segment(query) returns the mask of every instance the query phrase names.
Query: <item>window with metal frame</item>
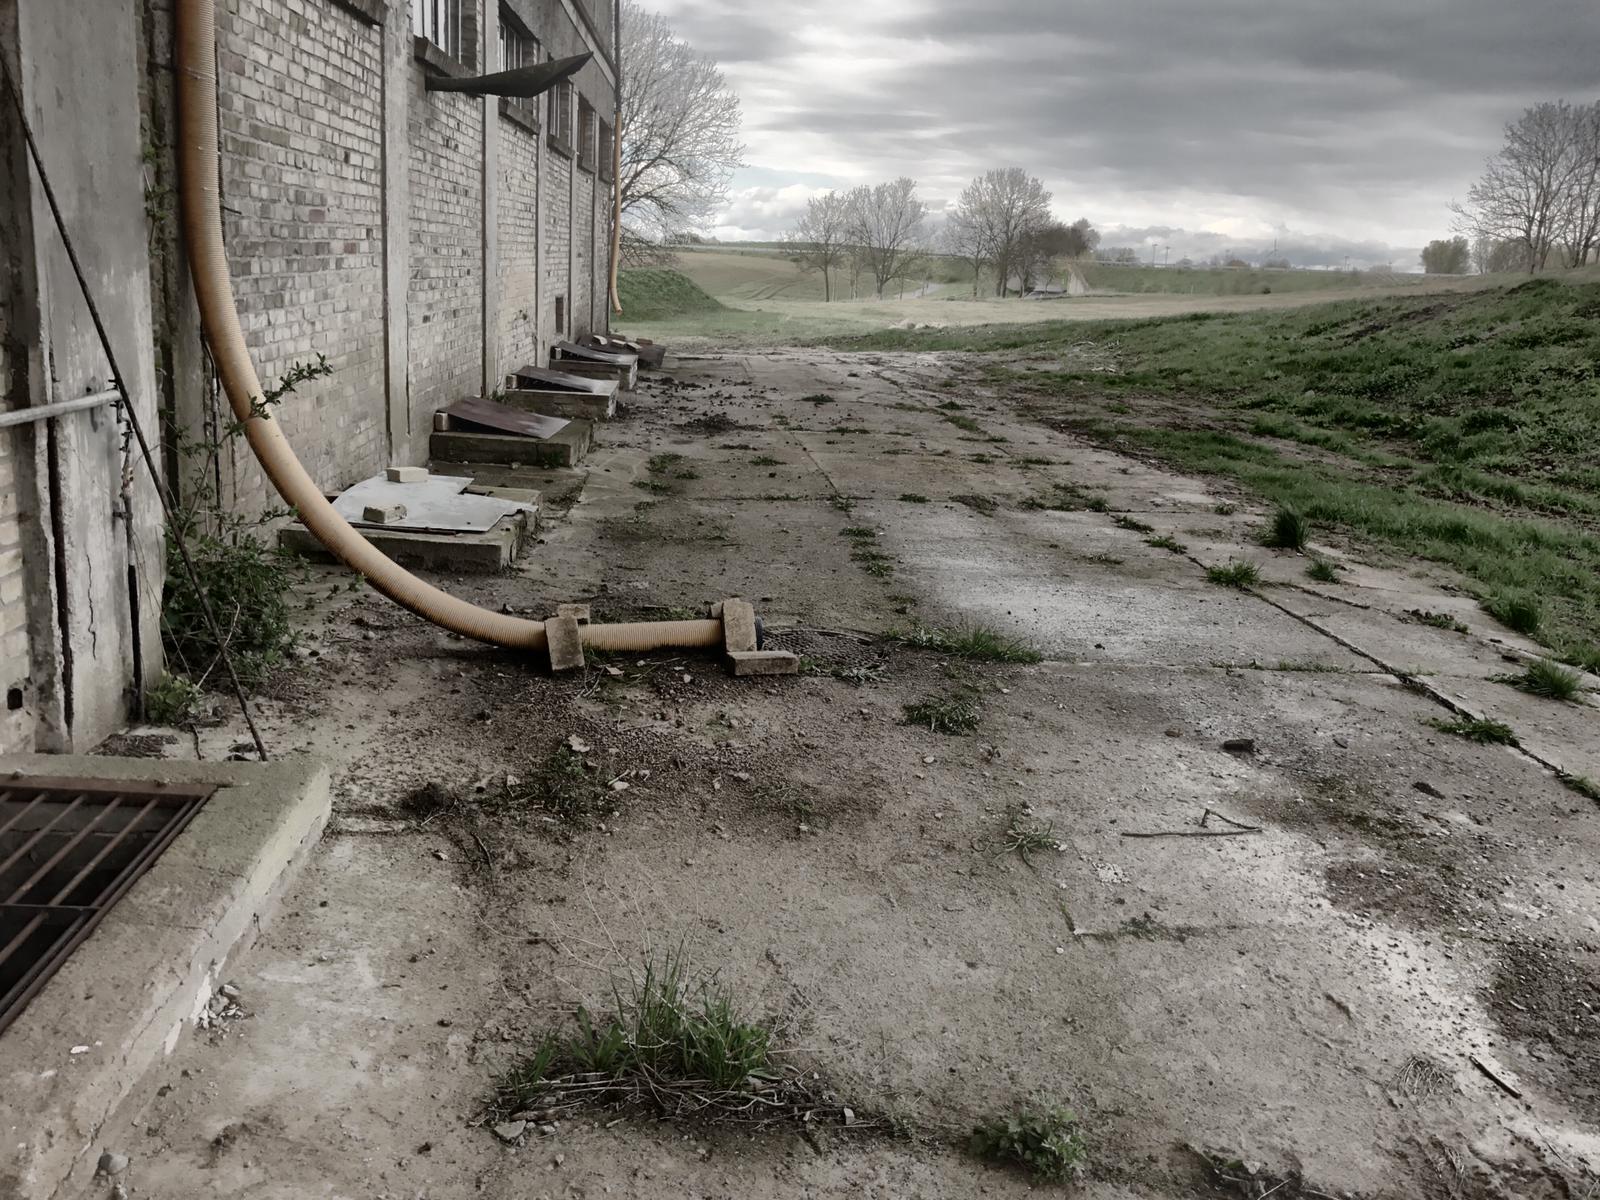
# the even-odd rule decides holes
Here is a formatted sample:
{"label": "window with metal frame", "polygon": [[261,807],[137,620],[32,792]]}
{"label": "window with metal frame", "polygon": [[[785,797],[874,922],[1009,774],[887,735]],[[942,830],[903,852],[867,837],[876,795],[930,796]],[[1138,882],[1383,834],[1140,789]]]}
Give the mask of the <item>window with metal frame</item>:
{"label": "window with metal frame", "polygon": [[540,61],[540,46],[538,41],[522,24],[510,10],[502,6],[500,10],[498,31],[499,53],[496,70],[512,70],[535,65]]}
{"label": "window with metal frame", "polygon": [[415,34],[424,38],[452,57],[461,60],[463,39],[462,0],[412,0],[413,30]]}
{"label": "window with metal frame", "polygon": [[586,99],[579,97],[578,138],[577,147],[580,166],[593,171],[595,164],[596,140],[596,112]]}
{"label": "window with metal frame", "polygon": [[549,131],[551,139],[559,144],[570,153],[573,135],[572,125],[575,89],[570,82],[562,82],[551,89],[549,117],[550,123]]}
{"label": "window with metal frame", "polygon": [[614,147],[613,143],[614,133],[613,126],[602,118],[598,123],[597,146],[596,155],[601,178],[609,182],[613,176]]}

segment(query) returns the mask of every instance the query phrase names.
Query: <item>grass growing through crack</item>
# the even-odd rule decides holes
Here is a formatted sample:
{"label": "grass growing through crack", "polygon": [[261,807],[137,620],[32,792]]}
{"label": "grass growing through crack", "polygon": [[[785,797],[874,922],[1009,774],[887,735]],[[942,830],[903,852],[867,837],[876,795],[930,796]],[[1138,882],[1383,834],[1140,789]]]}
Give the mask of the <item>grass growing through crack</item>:
{"label": "grass growing through crack", "polygon": [[943,413],[943,419],[949,423],[969,433],[982,433],[982,426],[971,417],[954,413]]}
{"label": "grass growing through crack", "polygon": [[760,455],[750,460],[750,465],[761,466],[770,466],[783,465],[783,460],[777,458],[769,455]]}
{"label": "grass growing through crack", "polygon": [[1340,577],[1338,567],[1330,561],[1322,558],[1314,558],[1309,565],[1306,572],[1307,576],[1314,581],[1328,583],[1338,582]]}
{"label": "grass growing through crack", "polygon": [[979,725],[980,714],[976,705],[969,699],[960,696],[932,697],[904,707],[905,723],[925,727],[935,733],[958,735],[969,733]]}
{"label": "grass growing through crack", "polygon": [[1496,744],[1514,746],[1519,744],[1515,733],[1507,724],[1489,719],[1461,717],[1449,720],[1432,719],[1427,723],[1439,731],[1461,737],[1480,744]]}
{"label": "grass growing through crack", "polygon": [[951,628],[917,626],[908,631],[890,635],[896,640],[906,645],[935,651],[959,658],[976,661],[1030,664],[1043,660],[1040,652],[1023,642],[986,626],[974,624]]}
{"label": "grass growing through crack", "polygon": [[1309,536],[1309,525],[1305,517],[1293,507],[1281,506],[1276,511],[1269,526],[1262,532],[1261,541],[1264,546],[1271,548],[1303,551]]}
{"label": "grass growing through crack", "polygon": [[660,474],[669,470],[682,459],[682,455],[674,452],[663,452],[653,455],[647,462],[647,470],[653,474]]}
{"label": "grass growing through crack", "polygon": [[1566,774],[1559,777],[1564,786],[1570,790],[1600,804],[1600,784],[1585,776],[1579,775]]}
{"label": "grass growing through crack", "polygon": [[1125,514],[1119,514],[1113,518],[1113,523],[1119,527],[1134,532],[1148,534],[1152,534],[1156,531],[1153,526]]}
{"label": "grass growing through crack", "polygon": [[1539,632],[1543,622],[1542,606],[1536,597],[1521,592],[1507,592],[1489,597],[1482,602],[1483,609],[1502,624],[1516,632],[1532,637]]}
{"label": "grass growing through crack", "polygon": [[1109,504],[1105,496],[1088,492],[1076,484],[1066,483],[1055,483],[1048,492],[1024,499],[1018,506],[1025,510],[1048,511],[1071,511],[1084,510],[1103,512],[1108,510]]}
{"label": "grass growing through crack", "polygon": [[897,498],[902,502],[909,503],[924,504],[929,503],[929,498],[925,495],[918,493],[903,493]]}
{"label": "grass growing through crack", "polygon": [[1169,533],[1159,536],[1146,539],[1146,544],[1152,547],[1164,549],[1176,554],[1186,554],[1188,549],[1187,545]]}
{"label": "grass growing through crack", "polygon": [[1453,632],[1464,634],[1469,633],[1469,626],[1449,614],[1417,609],[1407,610],[1406,617],[1418,623]]}
{"label": "grass growing through crack", "polygon": [[491,1112],[502,1120],[529,1111],[546,1117],[586,1105],[645,1108],[662,1116],[765,1124],[814,1116],[843,1120],[843,1111],[814,1093],[806,1075],[777,1064],[771,1030],[749,1017],[731,990],[713,975],[693,973],[682,947],[649,957],[611,984],[611,1014],[600,1018],[580,1006],[569,1028],[547,1030],[533,1049],[498,1076],[490,1100]]}
{"label": "grass growing through crack", "polygon": [[1207,571],[1207,579],[1214,584],[1242,589],[1260,583],[1260,572],[1255,564],[1245,561],[1232,561],[1224,565],[1211,566]]}
{"label": "grass growing through crack", "polygon": [[1066,1181],[1087,1155],[1087,1148],[1076,1115],[1060,1106],[1044,1109],[1022,1109],[1007,1115],[988,1119],[975,1128],[970,1141],[971,1152],[988,1161],[1019,1167],[1036,1178],[1054,1182]]}
{"label": "grass growing through crack", "polygon": [[1531,663],[1520,673],[1497,676],[1496,681],[1506,683],[1519,690],[1529,694],[1555,700],[1571,702],[1578,700],[1584,690],[1582,676],[1576,671],[1549,660],[1541,659]]}

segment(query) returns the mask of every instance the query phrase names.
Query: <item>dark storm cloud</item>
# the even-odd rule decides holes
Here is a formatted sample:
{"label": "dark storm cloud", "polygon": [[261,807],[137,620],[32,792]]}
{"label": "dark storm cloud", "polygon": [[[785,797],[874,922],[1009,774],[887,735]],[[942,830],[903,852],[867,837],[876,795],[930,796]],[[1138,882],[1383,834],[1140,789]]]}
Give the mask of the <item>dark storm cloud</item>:
{"label": "dark storm cloud", "polygon": [[746,5],[735,0],[660,0],[668,17],[694,45],[718,55],[745,100],[752,164],[832,176],[844,184],[908,172],[934,197],[948,199],[970,177],[992,166],[1019,164],[1047,179],[1061,208],[1109,223],[1250,224],[1262,231],[1289,221],[1380,244],[1444,231],[1446,201],[1465,190],[1508,119],[1539,98],[1600,96],[1600,0],[1000,0],[813,0],[802,6]]}

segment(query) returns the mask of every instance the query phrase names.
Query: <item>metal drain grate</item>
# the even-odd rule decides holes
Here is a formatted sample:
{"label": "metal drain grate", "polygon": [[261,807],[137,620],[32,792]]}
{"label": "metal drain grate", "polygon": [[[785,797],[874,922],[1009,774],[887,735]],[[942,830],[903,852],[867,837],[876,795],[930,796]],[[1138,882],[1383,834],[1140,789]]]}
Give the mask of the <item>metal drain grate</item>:
{"label": "metal drain grate", "polygon": [[41,777],[0,777],[0,1032],[4,1031],[111,907],[174,840],[218,785]]}

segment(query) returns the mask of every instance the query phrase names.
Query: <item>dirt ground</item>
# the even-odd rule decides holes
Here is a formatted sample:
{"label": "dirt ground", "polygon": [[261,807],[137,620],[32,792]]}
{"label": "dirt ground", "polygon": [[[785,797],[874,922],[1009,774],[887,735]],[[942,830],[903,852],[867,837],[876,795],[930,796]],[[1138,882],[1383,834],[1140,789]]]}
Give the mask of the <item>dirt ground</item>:
{"label": "dirt ground", "polygon": [[[105,1148],[132,1155],[131,1193],[145,1197],[727,1197],[1009,1197],[1042,1187],[964,1152],[972,1124],[1021,1102],[1062,1103],[1078,1113],[1092,1152],[1074,1193],[1086,1197],[1588,1197],[1600,1174],[1600,811],[1548,768],[1600,775],[1597,712],[1527,697],[1489,679],[1534,647],[1496,627],[1438,570],[1360,560],[1336,543],[1317,548],[1348,567],[1340,584],[1311,584],[1302,558],[1255,545],[1261,514],[1215,485],[1087,445],[1034,419],[1019,399],[977,386],[961,357],[779,352],[686,359],[672,376],[647,380],[579,472],[543,476],[553,508],[540,542],[513,575],[438,581],[486,605],[545,616],[561,601],[590,601],[598,621],[660,616],[743,594],[808,669],[795,679],[732,680],[710,656],[610,657],[571,679],[441,632],[323,570],[309,586],[302,658],[260,706],[272,751],[324,755],[335,765],[336,818],[313,863],[235,977],[243,1014],[189,1037],[105,1133]],[[902,1137],[824,1126],[741,1132],[597,1110],[506,1146],[484,1124],[493,1074],[584,1002],[605,1009],[609,978],[653,949],[680,945],[729,984],[838,1104],[894,1118]],[[489,800],[576,734],[602,778],[630,785],[582,828]],[[968,664],[878,638],[885,631],[969,621],[1023,636],[1046,654],[1039,665]],[[973,733],[949,737],[903,723],[905,704],[956,693],[980,710]],[[1528,749],[1476,745],[1433,728],[1456,707],[1511,722]],[[122,748],[223,757],[242,734],[227,720],[197,733],[123,741]],[[1257,560],[1268,583],[1248,593],[1207,583],[1205,565]],[[1061,848],[1008,853],[1004,832],[1027,809]],[[1107,512],[1033,506],[1063,485],[1106,495]],[[1208,808],[1261,832],[1218,837],[1195,835]],[[1196,1148],[1243,1160],[1236,1184],[1209,1175]],[[1467,635],[1406,621],[1412,608],[1458,615]],[[1152,545],[1130,520],[1184,541],[1185,554]],[[439,813],[409,803],[427,785]],[[865,539],[884,557],[851,558]]]}

